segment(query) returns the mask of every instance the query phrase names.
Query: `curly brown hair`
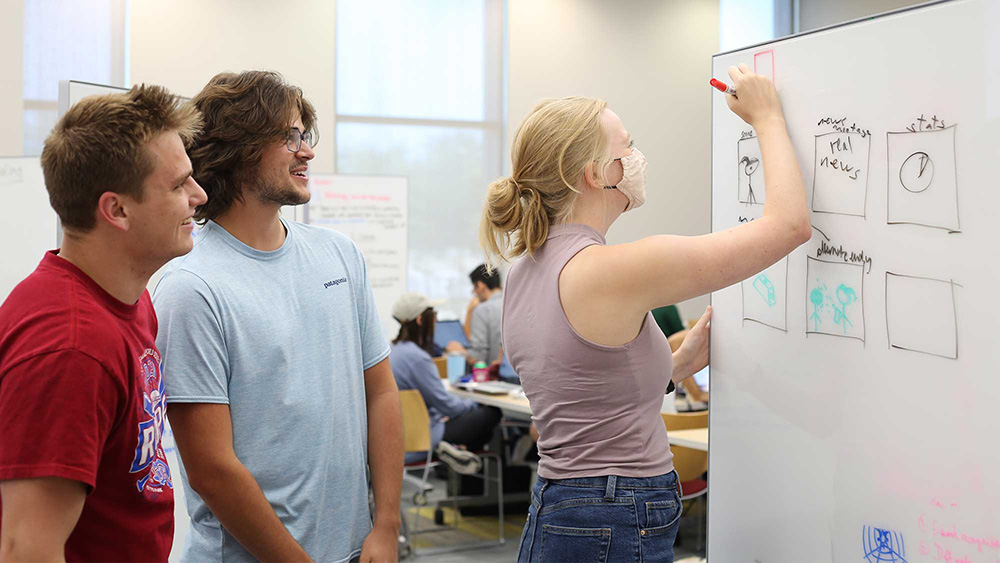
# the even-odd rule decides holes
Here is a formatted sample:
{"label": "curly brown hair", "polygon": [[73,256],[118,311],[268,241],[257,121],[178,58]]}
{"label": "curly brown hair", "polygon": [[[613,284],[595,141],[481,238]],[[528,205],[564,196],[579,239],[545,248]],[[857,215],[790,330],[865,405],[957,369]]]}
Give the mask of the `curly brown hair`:
{"label": "curly brown hair", "polygon": [[144,182],[153,169],[154,164],[144,145],[161,132],[176,131],[185,144],[189,144],[202,124],[200,113],[191,105],[184,103],[161,86],[143,84],[131,88],[128,92],[86,97],[74,105],[63,115],[45,141],[41,161],[45,183],[51,205],[66,230],[85,234],[96,226],[95,213],[101,194],[108,191],[129,196],[138,201],[142,201]]}
{"label": "curly brown hair", "polygon": [[318,139],[315,110],[299,88],[288,84],[279,73],[266,71],[246,71],[238,74],[226,72],[217,74],[191,101],[204,117],[205,125],[189,150],[196,180],[209,196],[207,202],[196,209],[195,218],[200,223],[217,218],[243,199],[243,189],[266,147],[287,136],[290,122],[299,114],[306,130]]}

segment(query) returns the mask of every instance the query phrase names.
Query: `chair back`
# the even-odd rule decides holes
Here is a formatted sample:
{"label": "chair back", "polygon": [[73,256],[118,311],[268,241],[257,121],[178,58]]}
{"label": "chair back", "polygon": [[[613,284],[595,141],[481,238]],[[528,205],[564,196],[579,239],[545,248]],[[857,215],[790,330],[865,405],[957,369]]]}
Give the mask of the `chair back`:
{"label": "chair back", "polygon": [[448,379],[447,366],[447,355],[443,355],[438,357],[433,358],[434,363],[438,369],[439,375],[441,379]]}
{"label": "chair back", "polygon": [[[680,482],[685,482],[700,478],[708,469],[708,452],[693,449],[681,446],[671,446],[671,450],[674,456],[673,463]],[[708,418],[708,411],[695,413],[661,413],[669,435],[670,430],[680,430],[700,428],[707,428]]]}
{"label": "chair back", "polygon": [[663,419],[668,431],[703,428],[707,428],[708,424],[708,411],[690,413],[662,413]]}
{"label": "chair back", "polygon": [[400,390],[399,394],[401,405],[405,452],[429,452],[431,443],[429,414],[425,403],[418,390]]}

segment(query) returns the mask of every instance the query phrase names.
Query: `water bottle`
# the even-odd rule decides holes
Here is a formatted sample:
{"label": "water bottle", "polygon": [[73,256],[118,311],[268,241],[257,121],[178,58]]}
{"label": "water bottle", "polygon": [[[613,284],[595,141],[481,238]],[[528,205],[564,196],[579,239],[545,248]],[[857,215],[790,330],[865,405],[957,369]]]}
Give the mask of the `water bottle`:
{"label": "water bottle", "polygon": [[450,353],[447,357],[447,374],[449,382],[454,383],[458,382],[465,374],[465,370],[466,362],[465,358],[462,354],[454,353]]}

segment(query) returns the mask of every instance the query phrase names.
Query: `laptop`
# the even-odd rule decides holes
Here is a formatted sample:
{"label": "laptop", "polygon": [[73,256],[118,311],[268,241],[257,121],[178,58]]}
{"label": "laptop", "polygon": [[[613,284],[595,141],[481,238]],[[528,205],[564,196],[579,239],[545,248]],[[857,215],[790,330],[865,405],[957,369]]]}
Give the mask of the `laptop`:
{"label": "laptop", "polygon": [[707,366],[701,370],[693,375],[694,380],[702,391],[709,391],[709,374],[710,370],[709,366]]}
{"label": "laptop", "polygon": [[503,395],[508,394],[512,391],[521,390],[521,386],[500,381],[478,382],[465,382],[456,384],[455,387],[465,390],[484,394]]}
{"label": "laptop", "polygon": [[520,379],[518,375],[512,367],[505,353],[503,354],[501,364],[499,368],[499,376],[500,380],[509,383],[520,385]]}
{"label": "laptop", "polygon": [[450,341],[457,341],[464,347],[468,348],[470,345],[460,321],[456,320],[444,320],[436,323],[434,334],[434,344],[443,350]]}

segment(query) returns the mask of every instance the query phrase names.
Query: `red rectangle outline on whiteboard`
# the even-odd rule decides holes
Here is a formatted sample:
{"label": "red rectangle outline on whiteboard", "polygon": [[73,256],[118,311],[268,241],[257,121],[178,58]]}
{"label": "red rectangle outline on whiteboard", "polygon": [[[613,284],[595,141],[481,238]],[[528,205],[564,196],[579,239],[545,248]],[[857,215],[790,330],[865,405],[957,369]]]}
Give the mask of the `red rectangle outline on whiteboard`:
{"label": "red rectangle outline on whiteboard", "polygon": [[771,57],[771,74],[772,82],[776,83],[776,79],[774,71],[774,55],[773,50],[767,50],[754,54],[754,72],[759,73],[757,60],[759,56],[770,53]]}

